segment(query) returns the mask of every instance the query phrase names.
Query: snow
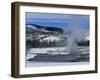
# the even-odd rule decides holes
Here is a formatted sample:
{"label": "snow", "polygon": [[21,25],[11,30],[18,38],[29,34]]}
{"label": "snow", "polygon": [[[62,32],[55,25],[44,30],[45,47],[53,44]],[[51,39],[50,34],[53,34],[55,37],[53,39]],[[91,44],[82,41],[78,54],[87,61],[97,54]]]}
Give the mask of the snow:
{"label": "snow", "polygon": [[52,48],[31,48],[28,52],[28,54],[33,54],[34,53],[39,54],[37,53],[41,54],[39,53],[43,54],[47,53],[47,54],[51,53],[49,54],[59,54],[60,51],[60,54],[70,54],[66,52],[62,52],[68,48],[64,47],[54,47]]}
{"label": "snow", "polygon": [[27,25],[28,28],[29,26],[29,28],[37,30],[36,26],[31,25]]}
{"label": "snow", "polygon": [[88,35],[87,37],[86,35],[85,40],[90,40]]}
{"label": "snow", "polygon": [[35,54],[27,54],[27,57],[25,57],[26,59],[27,60],[31,58],[33,58],[37,55]]}
{"label": "snow", "polygon": [[[48,47],[50,48],[32,48],[26,53],[29,54],[33,54],[33,56],[37,54],[49,54],[53,55],[58,54],[66,54],[64,55],[69,54],[71,53],[69,52],[67,47],[50,47],[52,48]],[[82,54],[89,54],[89,47],[78,47],[78,49],[81,55]]]}
{"label": "snow", "polygon": [[45,29],[38,29],[44,32],[52,32]]}
{"label": "snow", "polygon": [[68,65],[66,66],[75,65],[88,65],[90,63],[88,62],[32,62],[26,61],[26,63],[25,67],[37,67],[50,66],[63,66],[61,65],[65,66]]}
{"label": "snow", "polygon": [[51,32],[47,30],[42,28],[41,30],[39,27],[39,30],[36,26],[32,25],[27,25],[27,27],[28,27],[35,30],[46,32]]}
{"label": "snow", "polygon": [[[86,59],[83,60],[85,61],[80,62],[48,62],[36,61],[38,62],[32,61],[27,61],[28,59],[33,58],[37,55],[35,54],[41,53],[42,54],[46,54],[44,53],[49,54],[49,52],[52,52],[50,54],[53,55],[58,54],[60,53],[55,51],[59,51],[58,50],[62,53],[59,54],[68,54],[70,54],[66,52],[66,53],[63,52],[63,50],[66,50],[66,47],[52,47],[50,48],[31,48],[25,58],[26,59],[25,66],[28,67],[37,67],[48,66],[52,66],[65,65],[88,65],[89,64],[88,60],[87,62],[85,62]],[[79,54],[89,54],[89,47],[78,47],[78,49],[82,52]]]}
{"label": "snow", "polygon": [[56,41],[60,41],[60,38],[55,36],[50,36],[45,38],[42,40],[47,41],[52,41],[50,42]]}

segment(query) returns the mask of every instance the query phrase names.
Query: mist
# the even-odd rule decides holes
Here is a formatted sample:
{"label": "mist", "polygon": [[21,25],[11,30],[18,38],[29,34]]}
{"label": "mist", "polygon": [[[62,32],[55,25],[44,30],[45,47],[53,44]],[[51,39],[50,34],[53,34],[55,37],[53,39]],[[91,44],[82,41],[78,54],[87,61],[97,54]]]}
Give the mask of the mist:
{"label": "mist", "polygon": [[64,31],[65,31],[65,36],[66,34],[68,38],[66,42],[67,44],[66,45],[69,53],[73,54],[74,52],[77,56],[77,53],[79,56],[79,52],[77,42],[84,41],[86,37],[89,33],[88,28],[87,28],[80,23],[80,18],[76,17],[71,17],[72,22],[71,20],[68,25],[66,27]]}

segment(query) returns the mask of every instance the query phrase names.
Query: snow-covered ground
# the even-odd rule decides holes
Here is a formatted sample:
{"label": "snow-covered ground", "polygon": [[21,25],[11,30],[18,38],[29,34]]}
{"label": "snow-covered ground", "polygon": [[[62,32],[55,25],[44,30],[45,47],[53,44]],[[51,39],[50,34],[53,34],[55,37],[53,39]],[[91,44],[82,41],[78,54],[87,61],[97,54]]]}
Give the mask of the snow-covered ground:
{"label": "snow-covered ground", "polygon": [[67,52],[64,53],[63,51],[66,50],[66,47],[52,47],[50,48],[32,48],[29,50],[28,51],[26,56],[26,60],[31,59],[29,58],[33,58],[37,55],[35,54],[52,54],[50,55],[60,54],[56,51],[59,51],[61,55],[62,54],[70,54]]}
{"label": "snow-covered ground", "polygon": [[[49,53],[52,54],[53,53],[53,54],[56,54],[56,53],[59,54],[59,53],[57,53],[57,51],[61,52],[60,54],[64,54],[64,53],[62,53],[64,51],[67,50],[67,47],[52,47],[50,48],[50,47],[49,48],[31,48],[28,50],[27,54],[32,54],[35,53],[35,54],[38,54],[39,53],[40,54],[41,53],[42,54],[48,53],[49,54]],[[85,53],[85,52],[88,53],[89,52],[89,47],[78,47],[80,51]],[[69,54],[69,53],[66,53],[66,54]],[[50,52],[51,52],[51,53]]]}
{"label": "snow-covered ground", "polygon": [[[47,53],[51,51],[54,52],[59,50],[60,51],[66,50],[68,48],[64,47],[50,47],[52,48],[48,47],[50,48],[32,48],[28,51],[29,55],[31,53],[37,53],[35,54],[41,53],[42,54]],[[52,54],[52,53],[51,52],[51,54]]]}
{"label": "snow-covered ground", "polygon": [[25,67],[37,67],[50,66],[63,66],[68,65],[66,66],[73,65],[88,65],[90,63],[88,62],[32,62],[26,61]]}

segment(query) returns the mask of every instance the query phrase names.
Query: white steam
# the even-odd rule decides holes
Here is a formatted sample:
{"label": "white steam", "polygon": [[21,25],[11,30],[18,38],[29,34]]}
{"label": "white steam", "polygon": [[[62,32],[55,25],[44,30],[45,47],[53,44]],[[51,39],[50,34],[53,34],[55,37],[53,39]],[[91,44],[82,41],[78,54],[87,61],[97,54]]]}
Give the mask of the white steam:
{"label": "white steam", "polygon": [[77,57],[79,54],[79,52],[78,47],[76,42],[79,41],[84,41],[88,33],[88,30],[85,28],[86,27],[81,24],[80,23],[80,19],[77,17],[71,17],[72,22],[71,20],[69,23],[69,24],[65,30],[66,31],[65,34],[68,34],[67,45],[68,52],[71,54],[74,54],[75,57],[75,53]]}

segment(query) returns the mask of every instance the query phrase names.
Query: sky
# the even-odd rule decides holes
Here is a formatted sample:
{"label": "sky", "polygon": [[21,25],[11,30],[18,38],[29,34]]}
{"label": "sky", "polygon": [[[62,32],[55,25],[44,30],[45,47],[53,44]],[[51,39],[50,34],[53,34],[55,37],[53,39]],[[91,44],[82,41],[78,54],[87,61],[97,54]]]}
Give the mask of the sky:
{"label": "sky", "polygon": [[35,24],[43,26],[54,27],[62,28],[64,30],[66,28],[73,27],[71,26],[76,26],[81,27],[87,29],[89,28],[89,15],[84,15],[70,14],[65,14],[51,13],[38,13],[26,12],[26,24]]}

